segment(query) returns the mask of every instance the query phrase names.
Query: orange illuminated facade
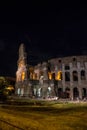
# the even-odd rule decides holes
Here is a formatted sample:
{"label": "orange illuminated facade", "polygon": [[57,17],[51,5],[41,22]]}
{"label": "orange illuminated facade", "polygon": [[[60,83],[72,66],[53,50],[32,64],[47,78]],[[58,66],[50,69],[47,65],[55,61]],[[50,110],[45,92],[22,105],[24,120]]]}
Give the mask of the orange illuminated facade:
{"label": "orange illuminated facade", "polygon": [[48,72],[48,77],[51,81],[52,77],[52,73],[50,72]]}
{"label": "orange illuminated facade", "polygon": [[62,80],[62,71],[58,71],[57,75],[56,76],[56,80]]}
{"label": "orange illuminated facade", "polygon": [[22,72],[22,82],[25,78],[25,72]]}
{"label": "orange illuminated facade", "polygon": [[[33,97],[33,96],[37,98],[38,97],[44,98],[44,97],[48,98],[49,97],[57,96],[60,98],[69,98],[73,100],[74,99],[81,98],[79,99],[87,98],[87,56],[75,56],[51,59],[47,62],[42,62],[34,66],[28,65],[27,64],[27,56],[24,48],[24,44],[21,44],[19,50],[19,58],[17,63],[18,67],[17,71],[16,72],[16,78],[15,93],[16,95],[21,96]],[[8,89],[11,89],[9,86]]]}

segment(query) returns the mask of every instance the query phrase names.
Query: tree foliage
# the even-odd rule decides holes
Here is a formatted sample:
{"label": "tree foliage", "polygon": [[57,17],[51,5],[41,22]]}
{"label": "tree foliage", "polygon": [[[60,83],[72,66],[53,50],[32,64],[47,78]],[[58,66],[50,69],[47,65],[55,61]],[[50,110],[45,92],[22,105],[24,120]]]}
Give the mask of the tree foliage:
{"label": "tree foliage", "polygon": [[1,99],[6,99],[6,98],[10,93],[11,95],[12,89],[8,89],[10,84],[10,81],[5,79],[4,77],[0,77],[0,99],[3,100]]}

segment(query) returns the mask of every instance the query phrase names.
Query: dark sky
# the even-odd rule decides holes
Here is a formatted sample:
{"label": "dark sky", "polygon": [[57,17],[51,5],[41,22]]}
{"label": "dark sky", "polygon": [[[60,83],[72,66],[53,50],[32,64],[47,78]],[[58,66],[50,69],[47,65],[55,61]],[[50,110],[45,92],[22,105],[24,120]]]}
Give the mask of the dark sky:
{"label": "dark sky", "polygon": [[28,64],[34,65],[38,63],[54,57],[59,57],[72,55],[76,55],[87,54],[87,9],[85,4],[73,4],[75,5],[70,4],[69,6],[66,4],[48,4],[50,3],[45,4],[37,3],[25,5],[20,3],[20,4],[6,6],[6,5],[1,8],[0,9],[0,75],[7,76],[14,76],[15,78],[15,75],[17,68],[18,52],[19,46],[21,42],[25,44],[26,50],[28,54]]}

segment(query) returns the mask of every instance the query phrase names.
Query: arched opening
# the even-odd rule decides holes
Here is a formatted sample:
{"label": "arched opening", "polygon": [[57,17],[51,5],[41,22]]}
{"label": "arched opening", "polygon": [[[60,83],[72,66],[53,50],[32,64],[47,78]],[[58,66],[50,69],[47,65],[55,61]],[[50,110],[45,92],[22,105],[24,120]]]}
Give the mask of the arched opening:
{"label": "arched opening", "polygon": [[76,60],[75,56],[73,59],[74,63]]}
{"label": "arched opening", "polygon": [[37,89],[35,87],[33,90],[33,95],[36,96],[37,94]]}
{"label": "arched opening", "polygon": [[65,70],[70,70],[70,66],[69,65],[65,65]]}
{"label": "arched opening", "polygon": [[73,89],[73,98],[75,99],[79,98],[79,92],[77,87],[76,87],[74,88]]}
{"label": "arched opening", "polygon": [[67,87],[65,90],[65,98],[70,98],[70,88]]}
{"label": "arched opening", "polygon": [[19,87],[17,90],[17,94],[20,95],[21,93],[21,89]]}
{"label": "arched opening", "polygon": [[62,71],[58,71],[57,75],[56,76],[56,80],[62,80]]}
{"label": "arched opening", "polygon": [[58,88],[58,97],[61,98],[63,97],[63,89],[62,88]]}
{"label": "arched opening", "polygon": [[38,99],[40,97],[42,97],[42,88],[38,88],[37,91],[37,95]]}
{"label": "arched opening", "polygon": [[22,80],[22,82],[25,78],[25,72],[22,72],[22,78],[21,76]]}
{"label": "arched opening", "polygon": [[81,72],[81,80],[85,80],[85,71],[83,69]]}
{"label": "arched opening", "polygon": [[52,73],[52,79],[56,80],[55,79],[55,73]]}
{"label": "arched opening", "polygon": [[52,73],[50,72],[48,72],[48,79],[51,80],[52,78]]}
{"label": "arched opening", "polygon": [[86,88],[82,88],[82,98],[85,98],[86,96]]}
{"label": "arched opening", "polygon": [[24,88],[21,88],[21,96],[24,96]]}
{"label": "arched opening", "polygon": [[65,72],[65,81],[70,81],[70,73],[69,72]]}
{"label": "arched opening", "polygon": [[52,90],[50,86],[49,86],[47,90],[47,96],[50,97],[51,97],[51,92]]}
{"label": "arched opening", "polygon": [[28,74],[30,79],[32,80],[33,78],[34,68],[32,67],[29,68],[29,73]]}
{"label": "arched opening", "polygon": [[37,80],[37,73],[33,73],[33,80]]}
{"label": "arched opening", "polygon": [[73,71],[73,81],[78,81],[78,75],[77,71]]}

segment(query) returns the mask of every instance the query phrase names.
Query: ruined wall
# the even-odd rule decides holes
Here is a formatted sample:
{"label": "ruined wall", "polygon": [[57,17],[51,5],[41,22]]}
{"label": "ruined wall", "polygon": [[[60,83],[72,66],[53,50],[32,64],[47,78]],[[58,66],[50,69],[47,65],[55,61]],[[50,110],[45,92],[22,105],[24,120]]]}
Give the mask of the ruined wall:
{"label": "ruined wall", "polygon": [[27,96],[31,97],[33,96],[41,98],[51,97],[56,96],[60,98],[67,98],[74,99],[78,98],[82,99],[86,97],[87,97],[87,56],[73,56],[58,58],[51,59],[46,62],[40,63],[35,66],[27,67],[27,58],[24,45],[22,43],[19,48],[19,58],[17,63],[18,67],[16,74],[16,81],[15,90],[15,94],[19,96]]}

